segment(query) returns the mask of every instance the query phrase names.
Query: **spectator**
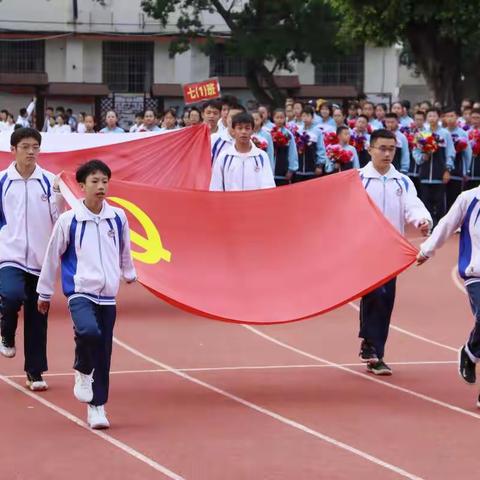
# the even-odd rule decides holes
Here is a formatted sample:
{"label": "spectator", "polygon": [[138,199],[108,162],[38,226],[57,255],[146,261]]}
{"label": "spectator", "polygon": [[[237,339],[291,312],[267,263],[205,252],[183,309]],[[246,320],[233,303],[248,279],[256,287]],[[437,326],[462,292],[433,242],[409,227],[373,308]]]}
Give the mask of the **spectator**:
{"label": "spectator", "polygon": [[105,118],[106,126],[100,130],[100,133],[125,133],[125,131],[117,125],[118,119],[116,112],[112,110],[108,111]]}

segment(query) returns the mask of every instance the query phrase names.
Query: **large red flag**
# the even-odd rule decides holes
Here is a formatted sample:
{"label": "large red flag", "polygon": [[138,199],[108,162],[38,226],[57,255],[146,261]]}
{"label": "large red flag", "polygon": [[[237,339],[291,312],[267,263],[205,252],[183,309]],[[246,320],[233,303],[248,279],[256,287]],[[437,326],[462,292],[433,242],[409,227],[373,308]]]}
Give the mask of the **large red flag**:
{"label": "large red flag", "polygon": [[[102,134],[42,134],[41,152],[38,161],[42,167],[56,174],[63,170],[75,171],[78,165],[88,160],[99,159],[107,163],[112,170],[115,179],[131,181],[168,188],[179,188],[208,190],[211,172],[210,134],[207,125],[202,125],[173,131],[168,133]],[[13,159],[10,150],[10,135],[2,134],[0,138],[0,168],[5,168]]]}
{"label": "large red flag", "polygon": [[[161,298],[188,311],[211,318],[247,323],[279,323],[299,320],[331,310],[363,294],[403,271],[415,260],[416,250],[384,217],[369,198],[360,181],[357,171],[350,171],[284,188],[247,192],[212,192],[171,190],[112,180],[110,188],[110,203],[125,208],[131,223],[133,251],[140,282]],[[74,201],[71,194],[80,195],[73,176],[64,174],[62,187],[69,202]]]}

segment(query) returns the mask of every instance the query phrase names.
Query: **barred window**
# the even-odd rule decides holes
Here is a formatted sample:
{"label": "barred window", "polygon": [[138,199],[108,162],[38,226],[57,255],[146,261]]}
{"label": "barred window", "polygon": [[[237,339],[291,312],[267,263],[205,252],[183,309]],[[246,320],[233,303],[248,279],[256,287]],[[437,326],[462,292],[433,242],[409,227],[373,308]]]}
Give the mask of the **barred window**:
{"label": "barred window", "polygon": [[315,66],[315,83],[319,85],[355,85],[359,91],[363,91],[364,77],[364,49],[362,48],[356,52],[348,55],[344,55],[335,59],[329,59],[323,62],[318,62]]}
{"label": "barred window", "polygon": [[45,41],[0,41],[0,73],[43,73],[45,70]]}
{"label": "barred window", "polygon": [[210,77],[219,76],[244,76],[246,71],[246,63],[244,58],[236,56],[231,56],[226,54],[224,44],[216,44],[214,50],[210,56]]}
{"label": "barred window", "polygon": [[154,46],[153,42],[125,42],[121,41],[117,42],[103,42],[103,80],[113,92],[126,93],[142,93],[150,91],[153,81],[153,54]]}

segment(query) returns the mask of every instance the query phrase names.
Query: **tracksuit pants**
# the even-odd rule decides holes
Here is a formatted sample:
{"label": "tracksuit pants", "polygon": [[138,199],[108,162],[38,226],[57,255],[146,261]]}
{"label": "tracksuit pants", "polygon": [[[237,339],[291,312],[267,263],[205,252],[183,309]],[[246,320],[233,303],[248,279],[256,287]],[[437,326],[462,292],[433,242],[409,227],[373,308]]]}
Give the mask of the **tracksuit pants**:
{"label": "tracksuit pants", "polygon": [[421,183],[421,199],[424,203],[426,207],[429,211],[432,217],[433,221],[433,226],[437,225],[439,220],[445,215],[445,185],[442,183]]}
{"label": "tracksuit pants", "polygon": [[362,297],[360,304],[360,328],[359,337],[364,339],[373,346],[379,359],[384,358],[385,346],[388,337],[390,321],[395,301],[396,277],[375,290]]}
{"label": "tracksuit pants", "polygon": [[480,282],[467,285],[466,287],[472,311],[475,318],[475,323],[468,340],[466,344],[466,349],[472,361],[479,362],[480,360]]}
{"label": "tracksuit pants", "polygon": [[93,383],[93,399],[90,404],[96,406],[104,405],[108,401],[109,387],[109,377],[111,361],[113,334],[116,316],[116,305],[99,305],[84,297],[77,297],[69,301],[69,308],[74,325],[75,345],[75,354],[74,369],[84,374],[90,374],[94,368]]}
{"label": "tracksuit pants", "polygon": [[2,267],[0,271],[0,311],[1,319],[0,324],[1,334],[8,346],[14,346],[19,312],[23,304],[24,316],[24,355],[25,359],[24,370],[31,374],[41,374],[48,370],[47,357],[47,327],[48,315],[43,315],[37,310],[38,295],[36,291],[38,280],[37,276],[14,267]]}

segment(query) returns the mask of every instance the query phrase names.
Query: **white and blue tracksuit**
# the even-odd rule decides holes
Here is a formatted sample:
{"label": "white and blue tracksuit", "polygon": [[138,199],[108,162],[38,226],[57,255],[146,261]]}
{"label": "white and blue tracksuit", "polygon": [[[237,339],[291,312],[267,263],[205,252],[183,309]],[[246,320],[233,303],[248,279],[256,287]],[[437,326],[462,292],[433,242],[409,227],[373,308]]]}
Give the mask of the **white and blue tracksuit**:
{"label": "white and blue tracksuit", "polygon": [[[360,169],[360,164],[357,151],[352,145],[347,144],[345,145],[341,145],[344,150],[352,151],[352,161],[346,164],[339,165],[340,169],[339,171],[343,171],[351,169]],[[325,168],[326,173],[330,173],[334,172],[335,168],[335,164],[328,157]]]}
{"label": "white and blue tracksuit", "polygon": [[234,140],[227,129],[222,131],[215,134],[211,135],[210,139],[211,143],[211,154],[212,166],[215,161],[220,155],[224,150],[228,148],[234,144]]}
{"label": "white and blue tracksuit", "polygon": [[53,192],[54,175],[37,165],[29,178],[23,179],[13,163],[7,169],[0,172],[0,298],[1,334],[7,346],[14,347],[20,307],[24,306],[24,331],[25,371],[31,374],[40,374],[48,369],[46,352],[48,316],[38,313],[36,288],[40,271],[51,232],[64,205],[63,198]]}
{"label": "white and blue tracksuit", "polygon": [[116,297],[121,276],[128,282],[136,280],[136,273],[131,256],[129,228],[126,216],[123,209],[112,207],[105,200],[100,214],[94,214],[80,201],[73,209],[61,215],[52,233],[37,287],[40,300],[49,301],[54,292],[57,268],[60,262],[63,292],[68,297],[68,303],[74,326],[76,350],[74,368],[85,374],[90,374],[94,369],[93,398],[91,405],[104,405],[108,398],[108,383],[114,326],[116,315]]}
{"label": "white and blue tracksuit", "polygon": [[[371,161],[365,167],[359,170],[360,178],[368,195],[394,227],[403,235],[406,223],[410,223],[417,227],[425,220],[432,224],[432,219],[428,211],[418,197],[413,183],[408,176],[397,171],[393,166],[383,176],[374,167]],[[359,337],[364,339],[375,351],[379,359],[383,358],[389,330],[390,321],[395,299],[396,277],[385,284],[369,293],[362,298],[360,305],[360,328]]]}
{"label": "white and blue tracksuit", "polygon": [[480,211],[480,187],[465,191],[460,194],[448,212],[439,222],[428,239],[420,247],[421,253],[427,257],[433,256],[436,250],[442,246],[454,233],[457,229],[461,228],[459,247],[458,268],[459,273],[463,280],[469,297],[471,308],[475,318],[475,325],[466,344],[466,350],[471,360],[477,363],[480,359],[480,231],[479,227]]}
{"label": "white and blue tracksuit", "polygon": [[397,129],[394,133],[395,133],[397,143],[396,147],[396,151],[394,159],[392,163],[396,169],[401,171],[403,173],[407,173],[409,169],[410,165],[410,153],[409,148],[408,141],[405,135]]}
{"label": "white and blue tracksuit", "polygon": [[304,126],[298,130],[298,134],[301,135],[305,133],[308,135],[309,140],[302,153],[298,152],[298,157],[299,167],[295,175],[296,181],[309,179],[315,177],[315,169],[318,167],[324,168],[327,161],[326,151],[323,136],[322,130],[313,124],[310,128],[305,128]]}
{"label": "white and blue tracksuit", "polygon": [[401,127],[406,127],[410,128],[414,122],[414,119],[407,115],[399,118],[399,122]]}

